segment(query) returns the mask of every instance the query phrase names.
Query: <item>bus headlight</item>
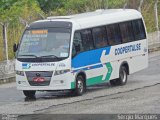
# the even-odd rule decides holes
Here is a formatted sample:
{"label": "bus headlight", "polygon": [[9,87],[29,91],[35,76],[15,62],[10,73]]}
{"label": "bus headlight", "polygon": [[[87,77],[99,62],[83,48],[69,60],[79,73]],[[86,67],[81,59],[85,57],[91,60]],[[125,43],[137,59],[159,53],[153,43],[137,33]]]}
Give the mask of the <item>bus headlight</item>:
{"label": "bus headlight", "polygon": [[54,75],[58,75],[66,73],[70,71],[70,69],[67,69],[63,70],[56,70],[54,74]]}
{"label": "bus headlight", "polygon": [[24,72],[22,71],[16,71],[16,74],[22,76],[24,76]]}

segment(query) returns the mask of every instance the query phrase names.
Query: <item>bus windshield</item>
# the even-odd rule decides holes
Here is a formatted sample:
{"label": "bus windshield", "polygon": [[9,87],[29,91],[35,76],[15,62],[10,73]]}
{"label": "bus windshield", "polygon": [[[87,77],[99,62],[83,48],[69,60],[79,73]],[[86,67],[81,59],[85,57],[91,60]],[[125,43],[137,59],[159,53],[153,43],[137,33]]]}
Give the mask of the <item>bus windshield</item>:
{"label": "bus windshield", "polygon": [[69,56],[70,38],[71,30],[66,28],[49,28],[45,29],[36,29],[26,30],[23,35],[20,45],[17,58],[28,58],[45,57],[51,57],[60,58],[64,58]]}

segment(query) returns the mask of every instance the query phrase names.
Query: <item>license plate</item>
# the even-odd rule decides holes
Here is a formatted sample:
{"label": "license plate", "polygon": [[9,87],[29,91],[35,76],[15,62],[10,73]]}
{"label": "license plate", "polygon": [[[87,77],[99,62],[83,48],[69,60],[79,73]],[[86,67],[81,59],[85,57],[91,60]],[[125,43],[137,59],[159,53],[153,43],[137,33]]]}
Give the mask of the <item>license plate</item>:
{"label": "license plate", "polygon": [[34,80],[32,81],[37,82],[44,82],[46,80],[42,77],[36,77],[32,79]]}

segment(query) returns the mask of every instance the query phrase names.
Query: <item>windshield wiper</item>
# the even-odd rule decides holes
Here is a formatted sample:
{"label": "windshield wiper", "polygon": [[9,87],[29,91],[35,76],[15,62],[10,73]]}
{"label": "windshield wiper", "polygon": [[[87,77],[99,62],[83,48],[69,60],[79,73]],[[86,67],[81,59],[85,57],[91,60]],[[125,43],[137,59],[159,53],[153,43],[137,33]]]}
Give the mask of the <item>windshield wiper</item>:
{"label": "windshield wiper", "polygon": [[27,57],[31,56],[37,58],[37,56],[35,55],[18,55],[21,56],[29,56]]}
{"label": "windshield wiper", "polygon": [[43,58],[48,57],[54,57],[58,59],[60,58],[55,55],[47,55],[45,56],[39,56]]}

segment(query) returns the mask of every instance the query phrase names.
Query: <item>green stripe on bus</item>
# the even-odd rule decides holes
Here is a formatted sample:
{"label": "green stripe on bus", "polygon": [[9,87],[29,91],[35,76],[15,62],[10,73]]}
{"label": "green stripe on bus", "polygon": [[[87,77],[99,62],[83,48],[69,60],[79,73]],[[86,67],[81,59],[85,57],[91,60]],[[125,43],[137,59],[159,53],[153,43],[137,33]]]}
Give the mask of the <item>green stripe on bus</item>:
{"label": "green stripe on bus", "polygon": [[75,82],[71,82],[71,89],[74,89],[75,87]]}
{"label": "green stripe on bus", "polygon": [[107,64],[106,62],[106,66],[108,70],[105,80],[109,81],[107,80],[109,80],[112,73],[112,67],[109,61]]}
{"label": "green stripe on bus", "polygon": [[[106,62],[106,67],[108,70],[107,74],[104,81],[103,79],[102,81],[103,75],[98,76],[90,78],[86,80],[86,85],[89,86],[98,84],[103,83],[109,80],[110,80],[111,75],[113,70],[110,62],[108,62],[107,64]],[[74,89],[75,87],[75,82],[71,82],[71,89]]]}
{"label": "green stripe on bus", "polygon": [[100,75],[102,76],[99,76],[87,79],[86,84],[87,86],[94,85],[99,83],[103,83],[102,78],[104,76]]}
{"label": "green stripe on bus", "polygon": [[92,78],[87,79],[86,84],[88,86],[97,84],[106,82],[106,81],[110,80],[110,77],[112,73],[112,67],[109,61],[107,64],[106,62],[106,67],[108,70],[107,74],[105,78],[105,80],[102,80],[103,75],[94,77]]}

